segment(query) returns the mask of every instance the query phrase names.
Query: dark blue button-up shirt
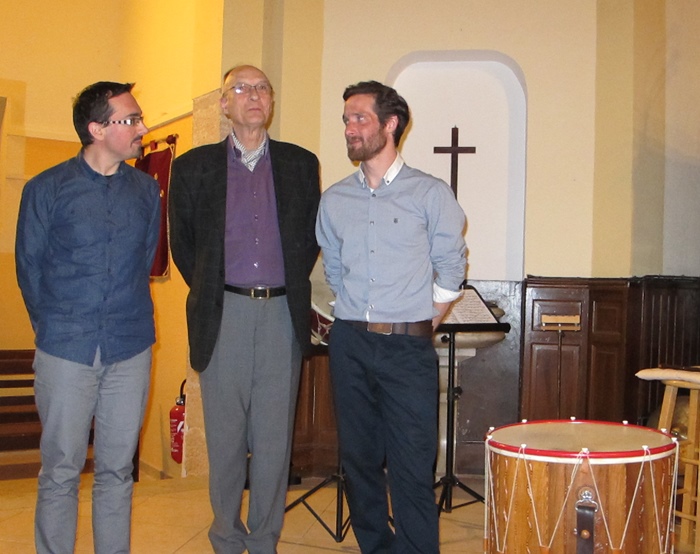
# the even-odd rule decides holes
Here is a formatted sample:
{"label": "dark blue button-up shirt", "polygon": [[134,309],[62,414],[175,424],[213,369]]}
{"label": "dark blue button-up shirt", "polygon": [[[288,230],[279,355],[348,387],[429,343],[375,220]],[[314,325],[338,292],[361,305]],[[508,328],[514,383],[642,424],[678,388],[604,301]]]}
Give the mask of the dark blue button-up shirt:
{"label": "dark blue button-up shirt", "polygon": [[92,364],[99,345],[103,363],[112,363],[130,358],[152,345],[155,339],[152,303],[149,284],[149,274],[158,240],[160,211],[159,185],[149,176],[123,162],[114,176],[106,177],[92,170],[80,155],[46,171],[29,181],[23,191],[17,228],[16,249],[17,278],[36,336],[36,346],[49,354],[82,364]]}

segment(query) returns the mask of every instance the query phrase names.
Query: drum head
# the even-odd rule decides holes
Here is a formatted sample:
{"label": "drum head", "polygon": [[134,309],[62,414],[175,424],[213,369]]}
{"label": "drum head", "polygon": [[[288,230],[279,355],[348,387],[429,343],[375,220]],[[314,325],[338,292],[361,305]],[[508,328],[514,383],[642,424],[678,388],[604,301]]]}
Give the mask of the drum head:
{"label": "drum head", "polygon": [[665,453],[675,449],[675,444],[669,435],[660,431],[640,426],[607,422],[567,420],[563,421],[545,421],[525,422],[506,426],[496,429],[489,434],[486,442],[489,447],[507,453],[516,453],[527,456],[542,456],[550,458],[577,458],[584,450],[589,458],[613,459]]}

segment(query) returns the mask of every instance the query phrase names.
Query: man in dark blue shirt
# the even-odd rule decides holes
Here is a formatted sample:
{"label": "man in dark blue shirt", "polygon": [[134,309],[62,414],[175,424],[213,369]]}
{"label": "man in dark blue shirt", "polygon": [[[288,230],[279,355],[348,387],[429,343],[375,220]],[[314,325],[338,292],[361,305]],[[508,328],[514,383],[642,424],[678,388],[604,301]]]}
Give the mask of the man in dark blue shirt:
{"label": "man in dark blue shirt", "polygon": [[151,177],[123,162],[139,155],[142,136],[148,132],[129,84],[99,82],[85,88],[74,101],[72,118],[83,147],[76,157],[49,169],[29,181],[23,191],[17,227],[16,250],[17,277],[35,334],[35,397],[42,425],[40,472],[35,522],[35,537],[37,553],[74,552],[80,473],[85,463],[91,426],[94,419],[93,539],[96,553],[129,552],[133,458],[145,409],[149,383],[152,346],[155,336],[149,274],[158,239],[160,211],[159,186]]}

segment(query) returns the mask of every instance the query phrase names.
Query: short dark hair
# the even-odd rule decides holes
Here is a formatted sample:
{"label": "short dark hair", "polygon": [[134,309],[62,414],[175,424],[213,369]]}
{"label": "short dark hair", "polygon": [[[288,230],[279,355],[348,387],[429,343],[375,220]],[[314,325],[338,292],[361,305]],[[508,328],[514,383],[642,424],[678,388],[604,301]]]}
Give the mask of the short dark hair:
{"label": "short dark hair", "polygon": [[107,121],[114,111],[109,104],[109,99],[131,91],[134,85],[132,83],[98,82],[84,88],[73,101],[73,121],[75,129],[83,146],[91,145],[94,140],[88,128],[91,122],[101,123]]}
{"label": "short dark hair", "polygon": [[347,87],[344,92],[343,97],[344,102],[354,95],[363,94],[373,95],[375,102],[375,112],[381,125],[384,125],[391,116],[397,116],[398,121],[397,126],[394,132],[394,143],[397,148],[410,119],[410,110],[404,98],[398,94],[396,90],[377,81],[365,81]]}

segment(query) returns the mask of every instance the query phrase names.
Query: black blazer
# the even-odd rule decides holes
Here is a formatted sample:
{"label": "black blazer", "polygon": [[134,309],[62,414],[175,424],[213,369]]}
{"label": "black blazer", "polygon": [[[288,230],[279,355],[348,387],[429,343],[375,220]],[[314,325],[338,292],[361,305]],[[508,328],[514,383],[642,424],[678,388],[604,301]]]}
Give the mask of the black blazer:
{"label": "black blazer", "polygon": [[[225,273],[224,264],[224,239],[227,179],[227,139],[221,142],[192,149],[176,159],[173,164],[169,195],[170,245],[174,262],[190,289],[186,305],[191,366],[198,371],[204,371],[209,364],[219,332],[222,317]],[[310,324],[311,288],[309,276],[317,258],[319,250],[315,236],[315,222],[320,196],[318,160],[314,154],[296,145],[269,140],[269,144],[284,262],[285,282],[290,313],[294,330],[302,351],[306,353],[310,347]]]}

